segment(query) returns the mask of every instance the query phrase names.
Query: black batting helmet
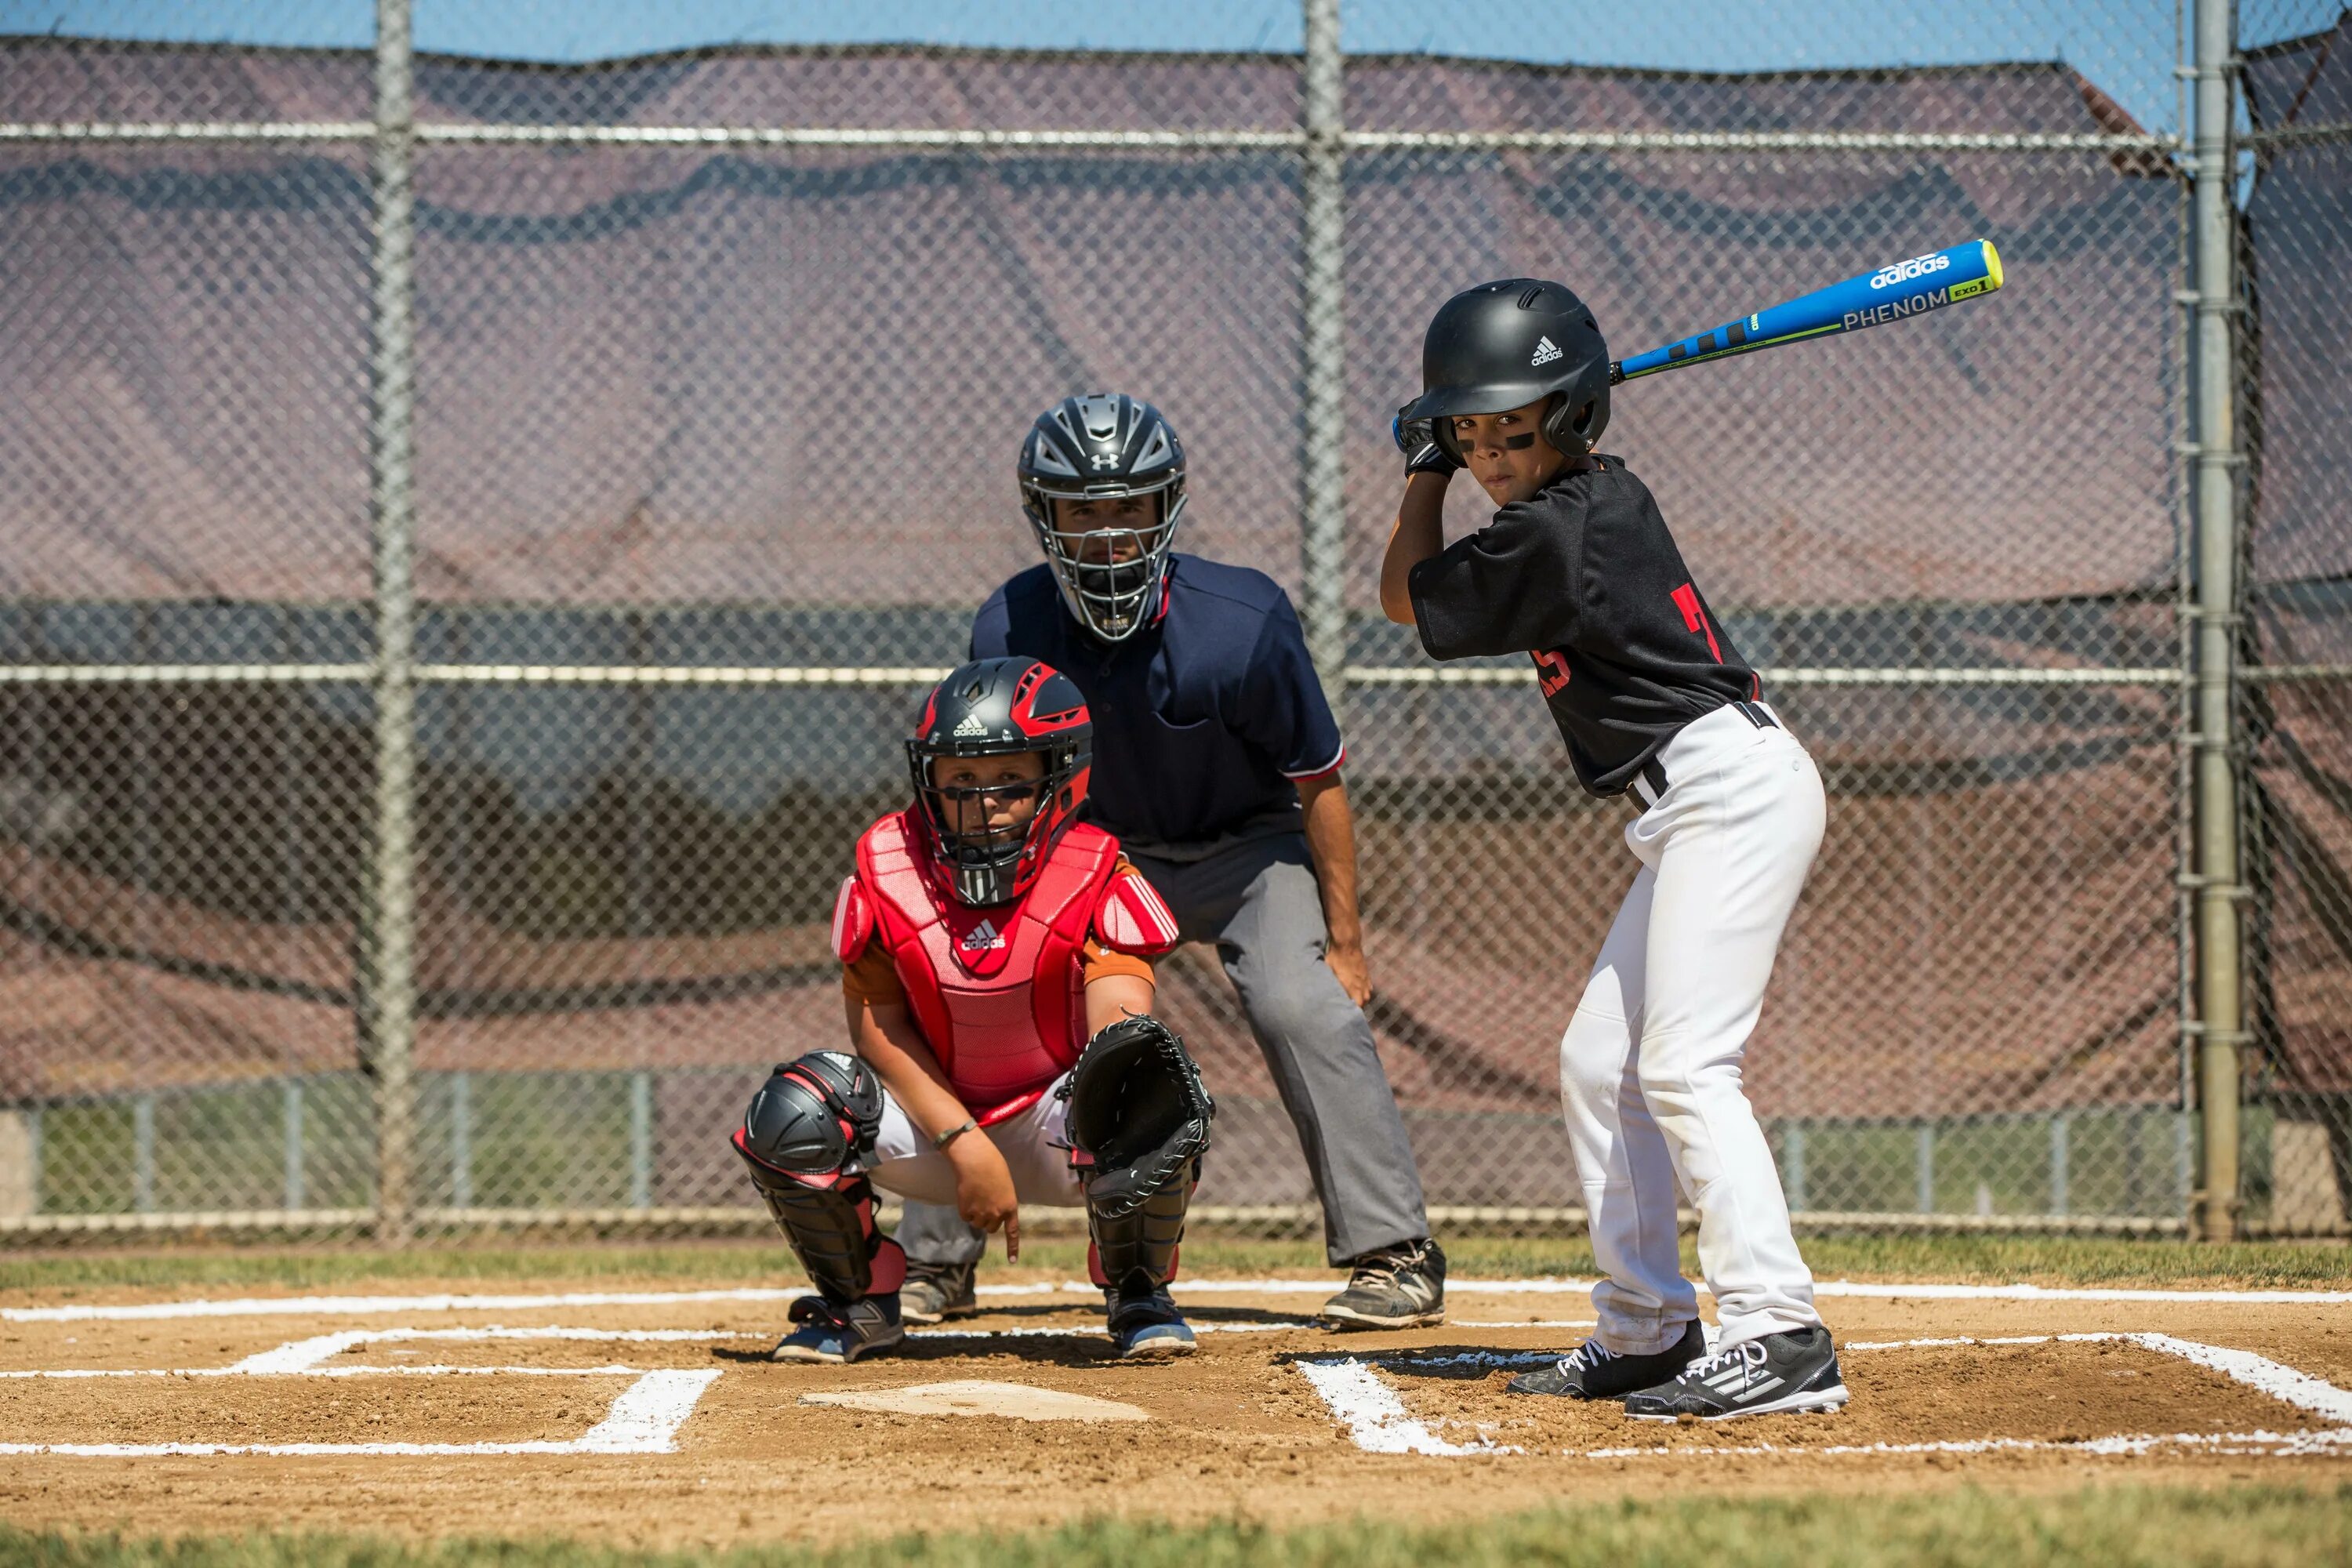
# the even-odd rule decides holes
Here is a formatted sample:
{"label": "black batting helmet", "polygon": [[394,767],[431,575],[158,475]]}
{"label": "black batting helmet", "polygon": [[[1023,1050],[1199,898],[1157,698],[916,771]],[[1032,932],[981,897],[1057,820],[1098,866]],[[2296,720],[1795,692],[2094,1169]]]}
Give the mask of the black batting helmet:
{"label": "black batting helmet", "polygon": [[[913,783],[948,889],[961,904],[983,908],[1010,902],[1025,891],[1087,794],[1091,757],[1091,716],[1076,685],[1051,667],[1035,659],[1015,657],[979,660],[961,666],[932,690],[907,750]],[[1025,752],[1041,753],[1045,773],[1035,784],[970,787],[942,786],[932,781],[933,759],[1000,757]],[[987,826],[987,806],[1034,796],[1037,805],[1026,822],[998,828]]]}
{"label": "black batting helmet", "polygon": [[[1065,398],[1037,416],[1023,442],[1017,469],[1024,508],[1073,616],[1097,639],[1122,643],[1152,619],[1185,498],[1185,461],[1181,445],[1165,417],[1152,405],[1119,393],[1093,393]],[[1053,502],[1058,500],[1115,500],[1133,496],[1156,497],[1158,516],[1147,528],[1094,530],[1083,534],[1065,534],[1055,530]]]}
{"label": "black batting helmet", "polygon": [[1520,277],[1486,283],[1454,295],[1439,310],[1425,333],[1423,356],[1423,394],[1401,412],[1401,420],[1430,419],[1433,437],[1451,456],[1461,457],[1451,425],[1454,416],[1504,412],[1542,400],[1547,404],[1539,426],[1548,443],[1575,458],[1592,450],[1608,421],[1611,358],[1591,310],[1565,284]]}

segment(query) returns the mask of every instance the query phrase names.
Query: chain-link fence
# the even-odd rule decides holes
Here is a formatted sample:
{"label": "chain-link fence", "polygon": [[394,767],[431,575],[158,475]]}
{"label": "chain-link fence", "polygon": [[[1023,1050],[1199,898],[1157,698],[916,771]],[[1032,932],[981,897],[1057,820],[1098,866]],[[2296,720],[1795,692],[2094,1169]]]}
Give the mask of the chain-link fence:
{"label": "chain-link fence", "polygon": [[2329,333],[2347,321],[2347,252],[2352,231],[2352,23],[2331,5],[2252,0],[2244,7],[2244,108],[2250,154],[2239,170],[2243,322],[2240,395],[2247,467],[2241,656],[2251,678],[2239,693],[2246,760],[2242,825],[2248,901],[2248,1022],[2255,1058],[2248,1143],[2250,1209],[2282,1232],[2343,1232],[2352,1206],[2352,516],[2345,489],[2352,376]]}
{"label": "chain-link fence", "polygon": [[[1985,64],[1939,7],[1855,64],[1722,58],[1719,8],[1666,5],[1655,59],[1555,64],[1517,6],[1411,8],[1379,0],[1217,6],[1150,48],[753,43],[564,66],[430,53],[448,0],[415,0],[422,54],[364,47],[366,6],[313,48],[0,39],[0,1237],[145,1227],[759,1223],[724,1137],[767,1064],[841,1038],[825,921],[856,831],[901,795],[898,736],[991,587],[1034,559],[1010,471],[1028,416],[1066,391],[1117,384],[1167,409],[1192,454],[1186,550],[1265,569],[1292,591],[1348,729],[1379,1037],[1442,1223],[1572,1224],[1576,1186],[1556,1107],[1555,1042],[1630,870],[1621,805],[1579,795],[1523,662],[1436,668],[1375,607],[1372,570],[1397,491],[1387,412],[1416,388],[1420,328],[1454,288],[1523,271],[1568,278],[1628,353],[1919,251],[1991,237],[2010,279],[1991,304],[1624,388],[1608,444],[1649,481],[1735,639],[1826,771],[1832,823],[1748,1065],[1796,1208],[1818,1224],[2181,1230],[2200,1184],[2198,1054],[2251,1046],[2242,1190],[2253,1223],[2342,1232],[2352,1163],[2352,733],[2347,615],[2347,41],[2336,16],[2252,3],[2227,201],[2241,286],[2206,303],[2237,340],[2236,441],[2195,395],[2196,247],[2188,21],[2166,0],[2011,7],[2015,59]],[[1203,1055],[1223,1110],[1203,1205],[1311,1229],[1311,1192],[1293,1133],[1213,953],[1191,949],[1162,968],[1164,1008]],[[2245,998],[2199,998],[2200,921],[2243,911]],[[2201,838],[2200,756],[2239,786],[2245,885]],[[2225,680],[2238,731],[2197,720],[2198,671]],[[2200,510],[2203,472],[2223,474],[2238,504]]]}

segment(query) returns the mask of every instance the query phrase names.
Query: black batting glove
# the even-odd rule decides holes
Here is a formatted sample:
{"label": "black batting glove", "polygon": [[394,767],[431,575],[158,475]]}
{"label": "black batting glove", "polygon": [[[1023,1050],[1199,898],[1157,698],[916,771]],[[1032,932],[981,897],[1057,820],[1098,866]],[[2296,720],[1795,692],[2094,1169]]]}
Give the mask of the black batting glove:
{"label": "black batting glove", "polygon": [[1450,454],[1435,439],[1433,421],[1427,418],[1406,420],[1402,408],[1392,421],[1392,436],[1399,448],[1406,457],[1407,478],[1419,473],[1452,474],[1464,467],[1461,461]]}

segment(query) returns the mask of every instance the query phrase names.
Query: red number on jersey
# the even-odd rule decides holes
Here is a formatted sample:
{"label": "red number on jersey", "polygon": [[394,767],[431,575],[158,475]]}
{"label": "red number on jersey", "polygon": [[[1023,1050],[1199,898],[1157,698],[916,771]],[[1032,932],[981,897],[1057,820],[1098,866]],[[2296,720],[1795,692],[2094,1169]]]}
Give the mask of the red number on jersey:
{"label": "red number on jersey", "polygon": [[1703,632],[1711,655],[1718,665],[1723,662],[1719,647],[1713,628],[1700,603],[1694,584],[1687,583],[1674,591],[1671,596],[1685,619],[1686,629],[1693,632]]}
{"label": "red number on jersey", "polygon": [[1540,691],[1549,700],[1570,682],[1570,671],[1564,657],[1559,651],[1534,651],[1530,655],[1538,669]]}

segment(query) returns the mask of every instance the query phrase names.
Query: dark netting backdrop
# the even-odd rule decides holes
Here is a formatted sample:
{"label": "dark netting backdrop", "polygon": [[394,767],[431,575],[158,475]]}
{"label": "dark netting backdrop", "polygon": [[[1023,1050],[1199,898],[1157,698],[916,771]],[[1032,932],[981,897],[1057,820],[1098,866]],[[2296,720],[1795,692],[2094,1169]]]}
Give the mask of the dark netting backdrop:
{"label": "dark netting backdrop", "polygon": [[[2251,921],[2251,1018],[2272,1144],[2248,1200],[2281,1231],[2338,1231],[2352,1210],[2352,371],[2345,355],[2352,327],[2352,26],[2341,18],[2248,52],[2244,93],[2251,126],[2277,139],[2261,142],[2248,174],[2242,247],[2249,331],[2241,409],[2250,453],[2242,655],[2257,677],[2242,692],[2242,721],[2251,764],[2244,816]],[[2292,22],[2304,8],[2273,3],[2258,23]]]}
{"label": "dark netting backdrop", "polygon": [[[1192,467],[1185,549],[1263,569],[1301,596],[1307,290],[1300,57],[874,47],[722,49],[572,68],[420,57],[415,74],[417,1199],[426,1222],[595,1214],[682,1226],[758,1216],[723,1140],[768,1064],[843,1038],[826,921],[857,829],[902,795],[900,737],[990,588],[1035,558],[1011,469],[1028,417],[1065,392],[1115,385],[1152,398],[1182,432]],[[1374,569],[1397,492],[1388,414],[1416,389],[1421,326],[1454,288],[1522,271],[1570,280],[1625,353],[1916,252],[1990,237],[2008,279],[1991,300],[1879,331],[1622,387],[1606,443],[1653,487],[1710,597],[1829,779],[1830,837],[1782,957],[1748,1069],[1799,1210],[1884,1222],[2179,1219],[2192,1179],[2182,1089],[2184,188],[2176,154],[2077,66],[2032,63],[1728,76],[1354,54],[1344,76],[1345,519],[1339,668],[1381,1044],[1445,1223],[1573,1220],[1554,1055],[1588,961],[1632,873],[1624,805],[1580,796],[1524,662],[1433,673],[1374,605]],[[0,1217],[231,1215],[361,1224],[374,1199],[376,1131],[364,972],[375,784],[370,509],[371,63],[364,52],[0,40],[0,101],[17,122],[245,121],[276,130],[247,141],[72,138],[0,143],[0,662],[32,671],[0,689]],[[2251,660],[2343,669],[2347,647],[2346,141],[2263,143],[2244,186]],[[2267,1145],[2321,1181],[2280,1224],[2341,1229],[2352,1059],[2352,712],[2341,678],[2249,681],[2251,903]],[[1162,973],[1167,1013],[1201,1051],[1223,1112],[1202,1202],[1312,1228],[1306,1168],[1213,953],[1187,949]],[[2245,98],[2257,130],[2347,121],[2351,67],[2327,18],[2249,58]],[[1118,146],[904,135],[979,130],[1171,133]],[[1662,132],[1850,132],[1851,144],[1668,143]],[[689,127],[835,129],[829,140],[649,134]],[[1578,145],[1448,133],[1606,132]]]}

